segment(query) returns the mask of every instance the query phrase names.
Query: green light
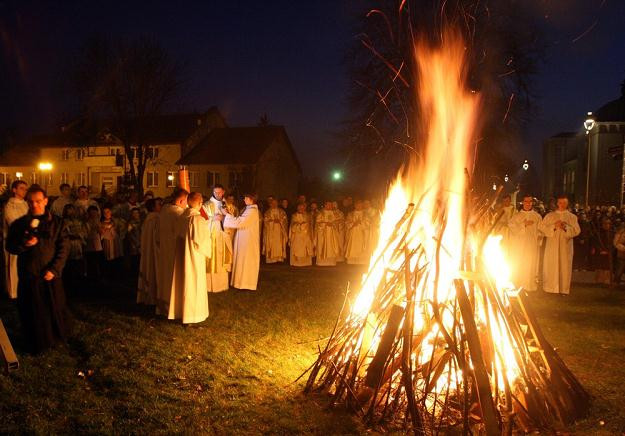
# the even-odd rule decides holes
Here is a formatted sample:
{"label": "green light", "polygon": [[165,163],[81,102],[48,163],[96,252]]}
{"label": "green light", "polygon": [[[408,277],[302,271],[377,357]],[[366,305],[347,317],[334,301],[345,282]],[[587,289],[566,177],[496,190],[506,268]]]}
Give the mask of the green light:
{"label": "green light", "polygon": [[338,181],[342,179],[342,173],[339,171],[335,171],[332,176],[332,177],[334,181]]}

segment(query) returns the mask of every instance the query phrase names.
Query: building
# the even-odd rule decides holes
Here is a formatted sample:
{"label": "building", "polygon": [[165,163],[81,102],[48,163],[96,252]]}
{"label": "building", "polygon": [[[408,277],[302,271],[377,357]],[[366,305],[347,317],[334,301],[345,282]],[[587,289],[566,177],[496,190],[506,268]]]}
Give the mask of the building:
{"label": "building", "polygon": [[255,192],[262,198],[273,195],[279,198],[295,198],[299,185],[301,170],[297,157],[284,127],[280,126],[261,126],[255,127],[218,128],[213,130],[200,141],[183,157],[176,163],[188,166],[191,189],[197,189],[206,193],[214,183],[220,183],[236,195],[242,195],[248,192]]}
{"label": "building", "polygon": [[[192,189],[207,193],[213,184],[220,183],[236,192],[245,189],[263,194],[273,188],[276,195],[293,196],[298,187],[301,170],[284,127],[228,127],[224,119],[215,107],[202,114],[173,114],[135,121],[134,128],[139,132],[144,144],[149,144],[147,151],[149,157],[144,174],[144,191],[151,190],[157,196],[167,196],[178,183],[178,171],[182,162],[187,162]],[[129,182],[130,159],[136,165],[136,148],[132,148],[131,156],[126,156],[123,144],[107,126],[99,126],[92,138],[85,139],[85,135],[78,135],[75,125],[69,125],[54,133],[35,136],[0,154],[0,184],[10,184],[12,180],[19,179],[42,185],[53,195],[59,195],[59,184],[66,183],[74,186],[87,185],[94,194],[104,189],[111,194]],[[292,184],[289,188],[281,187],[276,179],[280,174],[282,182]]]}
{"label": "building", "polygon": [[580,131],[560,133],[546,140],[543,145],[543,163],[544,167],[543,194],[545,198],[553,197],[560,193],[566,193],[575,203],[584,204],[586,200],[586,186],[588,185],[588,203],[592,205],[624,205],[625,196],[625,83],[623,84],[621,97],[604,105],[592,114],[595,122],[588,134],[581,127],[582,121],[580,121]]}

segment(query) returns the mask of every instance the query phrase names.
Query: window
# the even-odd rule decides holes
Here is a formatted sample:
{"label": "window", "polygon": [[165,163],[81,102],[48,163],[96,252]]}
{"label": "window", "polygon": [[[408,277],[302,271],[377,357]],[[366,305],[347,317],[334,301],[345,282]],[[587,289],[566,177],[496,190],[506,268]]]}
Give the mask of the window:
{"label": "window", "polygon": [[[47,185],[53,185],[53,175],[51,172],[47,174],[47,180],[48,178]],[[43,179],[44,179],[46,175],[44,174],[42,178]]]}
{"label": "window", "polygon": [[70,183],[68,181],[68,173],[64,172],[60,174],[60,184],[66,183]]}
{"label": "window", "polygon": [[197,171],[189,171],[189,178],[190,186],[193,187],[199,187],[200,185],[200,173]]}
{"label": "window", "polygon": [[87,175],[83,172],[76,174],[76,183],[78,186],[87,185],[86,176]]}
{"label": "window", "polygon": [[102,176],[101,180],[104,188],[107,192],[111,192],[113,187],[113,176]]}
{"label": "window", "polygon": [[0,184],[7,184],[8,182],[8,174],[6,173],[0,173]]}
{"label": "window", "polygon": [[63,149],[62,152],[62,160],[69,160],[71,152],[71,150],[69,149]]}
{"label": "window", "polygon": [[109,154],[112,156],[116,156],[124,154],[122,152],[123,149],[120,147],[110,147],[109,150]]}
{"label": "window", "polygon": [[76,150],[76,160],[83,160],[85,154],[84,149],[80,148]]}
{"label": "window", "polygon": [[157,147],[148,147],[146,151],[147,155],[147,158],[151,159],[155,159],[159,157],[159,148]]}
{"label": "window", "polygon": [[31,173],[31,182],[29,183],[33,184],[37,184],[37,174],[38,173],[35,172]]}
{"label": "window", "polygon": [[210,187],[220,183],[220,174],[221,173],[208,171],[207,174],[207,186]]}
{"label": "window", "polygon": [[158,172],[154,171],[148,171],[146,172],[147,176],[147,186],[150,187],[158,187]]}
{"label": "window", "polygon": [[177,177],[176,172],[172,171],[168,171],[167,174],[167,181],[166,186],[170,188],[176,187],[176,179]]}

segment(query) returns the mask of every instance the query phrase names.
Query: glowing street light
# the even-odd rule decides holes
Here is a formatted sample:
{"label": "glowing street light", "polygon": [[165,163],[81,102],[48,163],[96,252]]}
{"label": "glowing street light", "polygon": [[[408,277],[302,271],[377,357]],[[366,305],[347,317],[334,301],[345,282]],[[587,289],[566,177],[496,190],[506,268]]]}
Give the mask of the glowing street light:
{"label": "glowing street light", "polygon": [[523,170],[526,171],[529,169],[529,165],[528,160],[524,160],[524,162],[522,166]]}
{"label": "glowing street light", "polygon": [[171,174],[167,176],[168,181],[172,182],[174,180],[174,176]]}
{"label": "glowing street light", "polygon": [[496,191],[497,189],[497,185],[494,183],[492,187],[493,191]]}
{"label": "glowing street light", "polygon": [[596,123],[594,118],[592,112],[587,112],[587,117],[583,124],[586,134],[588,138],[587,145],[587,163],[586,186],[585,205],[588,206],[589,204],[589,193],[590,175],[591,145],[590,132],[592,131]]}
{"label": "glowing street light", "polygon": [[52,163],[48,162],[40,162],[38,166],[41,171],[48,171],[52,170],[53,166]]}
{"label": "glowing street light", "polygon": [[509,181],[509,177],[507,173],[504,178],[504,181],[507,183]]}
{"label": "glowing street light", "polygon": [[338,171],[334,171],[332,175],[332,179],[337,182],[341,180],[343,176],[342,172],[337,170]]}
{"label": "glowing street light", "polygon": [[16,173],[16,177],[18,180],[22,178],[23,177],[23,173],[21,172],[16,172],[15,175]]}

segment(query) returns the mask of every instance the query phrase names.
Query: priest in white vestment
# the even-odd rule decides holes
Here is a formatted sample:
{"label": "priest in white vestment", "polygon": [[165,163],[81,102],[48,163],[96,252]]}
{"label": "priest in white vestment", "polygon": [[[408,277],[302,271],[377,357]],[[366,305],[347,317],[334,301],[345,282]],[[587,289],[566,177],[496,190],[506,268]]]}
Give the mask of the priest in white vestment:
{"label": "priest in white vestment", "polygon": [[288,237],[288,219],[286,213],[282,208],[278,207],[278,201],[275,199],[270,199],[270,208],[265,212],[263,222],[263,253],[267,264],[273,263],[282,262],[286,259],[286,248]]}
{"label": "priest in white vestment", "polygon": [[159,227],[161,204],[154,199],[149,199],[145,205],[148,213],[141,227],[141,248],[137,299],[137,303],[151,305],[156,305],[159,277],[160,247],[160,234]]}
{"label": "priest in white vestment", "polygon": [[207,278],[207,287],[209,292],[221,292],[229,289],[229,277],[228,275],[232,265],[232,243],[230,237],[224,230],[223,223],[227,210],[224,200],[225,189],[220,185],[215,185],[212,196],[202,207],[201,213],[207,220],[207,225],[210,229],[211,247],[212,251],[211,256],[207,258],[206,276]]}
{"label": "priest in white vestment", "polygon": [[568,295],[570,291],[570,287],[572,272],[573,250],[573,238],[580,234],[580,227],[576,216],[568,211],[568,200],[565,196],[557,199],[557,210],[546,215],[539,226],[540,231],[545,235],[546,239],[543,267],[543,288],[545,292],[554,293],[558,293],[562,295]]}
{"label": "priest in white vestment", "polygon": [[297,203],[297,210],[292,216],[289,231],[290,261],[290,266],[308,266],[312,265],[313,247],[312,235],[313,231],[311,217],[306,211],[307,207],[305,203]]}
{"label": "priest in white vestment", "polygon": [[27,183],[21,180],[17,180],[12,183],[11,188],[12,195],[7,202],[4,208],[3,219],[3,231],[5,247],[4,257],[5,261],[5,286],[10,299],[16,299],[18,291],[18,278],[17,255],[11,254],[6,250],[6,242],[10,225],[16,220],[27,214],[29,209],[28,204],[25,199],[27,191]]}
{"label": "priest in white vestment", "polygon": [[348,264],[357,265],[368,264],[370,257],[369,241],[370,233],[369,215],[363,209],[363,203],[357,199],[354,205],[354,210],[348,213],[345,223],[346,231],[346,245],[345,256]]}
{"label": "priest in white vestment", "polygon": [[379,239],[380,231],[380,225],[381,218],[379,209],[372,206],[370,200],[363,200],[363,210],[368,218],[369,222],[369,237],[368,250],[369,252],[368,257],[372,257],[371,256],[377,245]]}
{"label": "priest in white vestment", "polygon": [[345,262],[345,240],[346,236],[345,219],[345,214],[340,210],[338,206],[338,202],[334,201],[333,204],[333,211],[335,215],[335,225],[337,230],[337,234],[339,249],[339,254],[337,257],[337,262]]}
{"label": "priest in white vestment", "polygon": [[188,195],[188,207],[178,219],[177,224],[177,234],[179,242],[176,247],[168,315],[168,319],[181,319],[183,324],[191,324],[203,322],[208,318],[209,314],[206,274],[206,262],[212,253],[210,233],[211,229],[206,225],[206,221],[199,211],[202,206],[202,193],[194,192]]}
{"label": "priest in white vestment", "polygon": [[508,255],[512,272],[513,284],[528,291],[537,291],[537,286],[541,235],[539,228],[542,218],[537,212],[533,210],[533,199],[530,195],[523,198],[523,206],[522,210],[514,214],[510,219],[508,223],[511,241],[511,248]]}
{"label": "priest in white vestment", "polygon": [[321,266],[335,266],[340,255],[339,253],[338,230],[336,226],[336,216],[333,209],[333,203],[329,201],[325,203],[323,210],[319,211],[316,217],[314,237],[316,260],[316,265]]}
{"label": "priest in white vestment", "polygon": [[159,228],[159,240],[160,244],[159,249],[159,280],[157,290],[157,302],[156,313],[164,315],[168,313],[168,310],[173,273],[175,255],[175,251],[177,243],[176,231],[178,219],[187,207],[187,201],[188,191],[179,188],[174,194],[173,203],[164,205],[160,213]]}
{"label": "priest in white vestment", "polygon": [[227,214],[224,221],[224,228],[232,228],[237,230],[235,237],[233,249],[234,253],[231,281],[232,286],[237,289],[256,290],[258,281],[260,262],[260,232],[259,213],[255,195],[247,194],[244,199],[246,206],[241,215],[237,217]]}

